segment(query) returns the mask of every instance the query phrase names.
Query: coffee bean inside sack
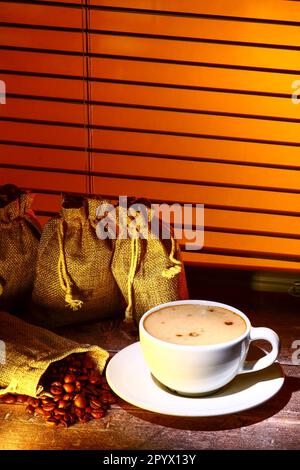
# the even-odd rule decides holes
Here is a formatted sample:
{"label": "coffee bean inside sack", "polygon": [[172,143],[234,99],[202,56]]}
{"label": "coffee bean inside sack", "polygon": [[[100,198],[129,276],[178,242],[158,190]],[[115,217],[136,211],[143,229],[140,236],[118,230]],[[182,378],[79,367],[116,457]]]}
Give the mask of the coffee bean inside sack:
{"label": "coffee bean inside sack", "polygon": [[31,415],[42,415],[49,426],[55,427],[59,426],[68,427],[78,422],[85,423],[93,419],[100,419],[104,417],[111,404],[115,403],[116,399],[105,379],[96,368],[93,361],[85,352],[81,354],[73,354],[62,360],[54,363],[48,368],[41,380],[41,384],[43,387],[43,393],[37,398],[30,397],[25,395],[8,394],[0,396],[0,403],[9,404],[20,404],[26,405],[25,411]]}

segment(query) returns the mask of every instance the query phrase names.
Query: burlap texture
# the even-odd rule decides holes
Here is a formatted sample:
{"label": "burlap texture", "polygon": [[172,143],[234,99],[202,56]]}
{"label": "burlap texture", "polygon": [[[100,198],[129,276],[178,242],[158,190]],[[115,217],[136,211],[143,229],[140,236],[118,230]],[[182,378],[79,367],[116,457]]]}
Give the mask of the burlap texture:
{"label": "burlap texture", "polygon": [[[188,299],[188,292],[184,268],[178,243],[173,237],[171,228],[172,239],[157,239],[149,230],[147,234],[147,239],[139,238],[135,239],[117,239],[112,264],[112,271],[120,289],[127,303],[127,307],[125,317],[127,321],[133,321],[137,324],[144,313],[150,309],[162,303],[184,299]],[[130,272],[133,276],[130,280]]]}
{"label": "burlap texture", "polygon": [[[97,208],[102,201],[98,199],[84,199],[80,207],[62,208],[61,215],[50,220],[44,227],[40,243],[35,281],[30,314],[30,320],[42,326],[53,328],[68,324],[77,323],[120,315],[121,296],[117,285],[111,271],[111,263],[113,252],[113,240],[99,240],[95,232]],[[71,293],[66,293],[66,284],[60,271],[65,266],[67,278],[71,286]],[[62,232],[61,239],[62,247],[60,249],[59,234],[60,228]],[[63,266],[58,267],[63,254]]]}
{"label": "burlap texture", "polygon": [[7,393],[14,393],[28,395],[36,398],[43,390],[42,385],[39,383],[42,376],[50,365],[54,362],[62,359],[73,353],[79,353],[88,352],[95,362],[98,369],[102,372],[109,355],[107,351],[99,347],[85,344],[81,345],[70,340],[66,339],[46,330],[29,324],[20,319],[5,312],[1,311],[0,314],[0,360],[0,395]]}
{"label": "burlap texture", "polygon": [[33,198],[33,194],[17,192],[17,187],[14,200],[3,203],[5,196],[5,186],[0,189],[0,197],[3,205],[0,210],[0,308],[14,312],[16,311],[21,312],[26,309],[26,305],[30,298],[33,287],[34,277],[40,233],[40,228],[38,223],[30,209]]}

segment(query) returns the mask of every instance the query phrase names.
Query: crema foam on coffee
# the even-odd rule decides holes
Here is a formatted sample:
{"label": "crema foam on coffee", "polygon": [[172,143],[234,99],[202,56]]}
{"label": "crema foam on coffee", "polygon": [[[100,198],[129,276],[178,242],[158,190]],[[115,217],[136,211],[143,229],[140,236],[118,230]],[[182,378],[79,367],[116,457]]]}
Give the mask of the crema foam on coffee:
{"label": "crema foam on coffee", "polygon": [[182,304],[174,306],[165,307],[154,312],[147,317],[144,322],[144,326],[147,332],[158,339],[171,343],[183,345],[210,345],[227,342],[239,337],[246,332],[247,327],[246,323],[242,317],[225,308],[207,305],[193,304]]}

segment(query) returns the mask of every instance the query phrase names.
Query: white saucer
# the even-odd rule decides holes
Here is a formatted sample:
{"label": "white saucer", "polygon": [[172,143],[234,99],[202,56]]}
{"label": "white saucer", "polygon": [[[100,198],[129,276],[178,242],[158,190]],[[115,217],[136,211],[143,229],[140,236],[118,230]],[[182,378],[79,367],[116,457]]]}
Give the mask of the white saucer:
{"label": "white saucer", "polygon": [[212,395],[203,397],[186,397],[180,396],[155,382],[151,375],[143,357],[139,341],[123,349],[110,360],[106,372],[107,381],[114,392],[124,400],[138,407],[158,413],[176,416],[202,417],[222,415],[242,411],[256,406],[266,401],[275,395],[281,388],[284,382],[284,374],[279,364],[275,363],[271,366],[261,371],[237,376],[231,383]]}

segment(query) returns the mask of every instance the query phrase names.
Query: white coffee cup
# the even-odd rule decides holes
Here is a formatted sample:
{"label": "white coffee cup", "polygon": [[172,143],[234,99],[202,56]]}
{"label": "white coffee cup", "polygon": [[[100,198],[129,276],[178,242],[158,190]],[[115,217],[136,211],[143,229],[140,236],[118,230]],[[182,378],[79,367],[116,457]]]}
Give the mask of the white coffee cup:
{"label": "white coffee cup", "polygon": [[[264,327],[254,328],[245,314],[233,307],[219,302],[198,300],[185,300],[161,304],[151,309],[143,315],[139,323],[140,343],[145,360],[153,376],[165,386],[183,395],[195,395],[211,393],[227,384],[238,374],[242,374],[260,370],[270,366],[278,357],[280,346],[279,336],[272,330]],[[157,338],[148,333],[144,326],[144,321],[149,315],[162,308],[185,304],[193,304],[224,308],[233,312],[243,318],[246,324],[246,331],[240,336],[227,342],[210,345],[186,345],[170,343]],[[272,351],[256,361],[245,361],[250,343],[256,340],[267,340],[272,346]]]}

